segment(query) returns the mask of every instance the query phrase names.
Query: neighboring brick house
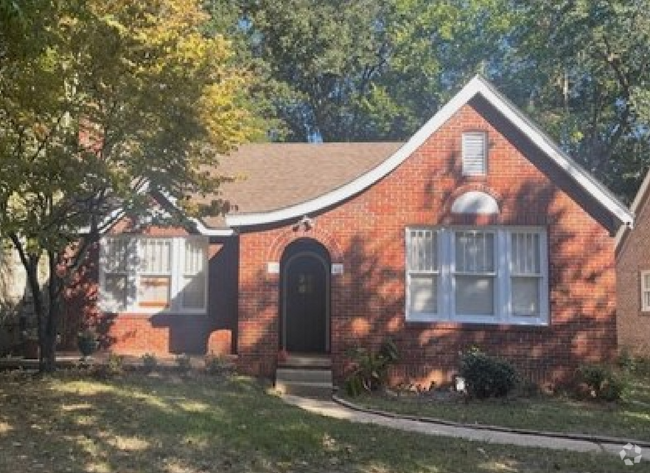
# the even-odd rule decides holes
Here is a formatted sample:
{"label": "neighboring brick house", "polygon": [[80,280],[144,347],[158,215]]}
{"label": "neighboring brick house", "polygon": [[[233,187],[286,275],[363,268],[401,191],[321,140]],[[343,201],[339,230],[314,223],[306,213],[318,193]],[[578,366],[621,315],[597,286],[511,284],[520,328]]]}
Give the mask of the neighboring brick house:
{"label": "neighboring brick house", "polygon": [[197,221],[187,229],[147,229],[148,236],[136,236],[120,227],[101,242],[99,270],[100,297],[113,349],[123,352],[236,352],[242,372],[272,377],[279,351],[321,353],[332,357],[335,378],[340,379],[346,367],[348,348],[378,347],[387,337],[395,341],[402,357],[392,374],[394,379],[447,380],[457,368],[459,351],[475,345],[512,360],[523,374],[536,381],[551,381],[569,374],[582,362],[612,359],[617,349],[614,245],[613,236],[622,224],[632,225],[631,213],[481,77],[476,77],[405,143],[267,144],[242,146],[238,151],[221,159],[220,173],[245,175],[246,179],[223,185],[223,196],[235,206],[225,217]]}
{"label": "neighboring brick house", "polygon": [[617,313],[618,341],[621,348],[626,350],[633,354],[647,357],[650,356],[650,172],[648,172],[633,202],[631,210],[635,217],[634,229],[622,228],[617,236],[616,249],[617,279]]}

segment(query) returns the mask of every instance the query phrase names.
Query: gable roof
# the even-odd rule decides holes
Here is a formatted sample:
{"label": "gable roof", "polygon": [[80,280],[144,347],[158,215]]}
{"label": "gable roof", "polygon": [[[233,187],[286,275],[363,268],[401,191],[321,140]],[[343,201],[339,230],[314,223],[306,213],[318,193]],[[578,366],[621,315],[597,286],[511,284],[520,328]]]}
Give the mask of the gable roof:
{"label": "gable roof", "polygon": [[242,175],[241,179],[222,184],[220,188],[222,196],[235,206],[227,217],[208,217],[203,219],[204,224],[211,228],[227,228],[226,220],[238,215],[261,214],[275,211],[308,202],[343,186],[365,174],[384,161],[404,144],[400,142],[379,142],[375,143],[322,143],[318,144],[298,143],[245,144],[229,155],[220,157],[217,172],[222,175],[235,176]]}
{"label": "gable roof", "polygon": [[[630,210],[634,217],[637,217],[643,206],[650,198],[650,171],[649,169],[631,205]],[[616,238],[616,246],[617,254],[621,249],[632,227],[621,227],[617,233]]]}
{"label": "gable roof", "polygon": [[[256,145],[244,151],[245,158],[238,163],[253,163],[247,153],[256,154],[251,150],[262,145],[276,163],[283,159],[299,161],[306,166],[314,166],[307,156],[308,149],[322,147],[323,155],[334,157],[327,149],[344,153],[347,148],[356,148],[360,160],[362,149],[374,150],[376,154],[369,155],[362,165],[345,177],[363,171],[344,184],[345,179],[332,179],[330,188],[326,185],[314,187],[313,192],[297,193],[292,197],[293,191],[286,191],[270,179],[274,174],[270,163],[255,163],[253,174],[262,169],[266,178],[263,189],[248,189],[256,195],[280,192],[282,196],[275,201],[268,196],[261,201],[261,205],[253,204],[254,197],[241,197],[245,203],[239,207],[238,211],[227,214],[225,218],[226,226],[232,228],[267,224],[308,215],[344,201],[369,187],[390,173],[404,161],[463,106],[477,95],[482,96],[560,168],[567,174],[571,181],[589,195],[620,224],[632,226],[633,217],[629,210],[612,194],[583,168],[567,155],[513,104],[496,90],[489,82],[480,76],[476,76],[407,141],[401,146],[395,143],[378,144],[365,143],[283,145],[276,144]],[[230,192],[240,193],[236,188],[244,189],[247,185],[243,181],[230,187]],[[326,169],[330,172],[341,164],[336,158]],[[292,145],[297,153],[280,158],[281,153],[290,151]],[[319,179],[327,179],[323,168],[317,175]],[[237,205],[236,199],[231,199],[224,188],[224,196]],[[238,168],[239,173],[246,174],[248,170],[243,166]],[[208,227],[221,222],[205,220]],[[269,151],[276,146],[279,154]],[[319,161],[319,166],[324,165],[324,161]],[[308,185],[318,185],[315,181]]]}
{"label": "gable roof", "polygon": [[569,184],[591,198],[601,211],[610,217],[609,229],[615,231],[622,225],[632,227],[634,219],[633,214],[604,186],[565,153],[512,103],[478,74],[405,143],[340,143],[310,144],[274,143],[245,145],[229,155],[221,157],[218,172],[224,175],[240,175],[246,178],[222,185],[220,196],[235,206],[223,217],[206,218],[201,221],[194,220],[197,230],[205,235],[231,235],[236,228],[269,224],[310,215],[342,202],[370,187],[398,167],[461,108],[479,95],[502,115],[512,126],[542,152],[568,178]]}

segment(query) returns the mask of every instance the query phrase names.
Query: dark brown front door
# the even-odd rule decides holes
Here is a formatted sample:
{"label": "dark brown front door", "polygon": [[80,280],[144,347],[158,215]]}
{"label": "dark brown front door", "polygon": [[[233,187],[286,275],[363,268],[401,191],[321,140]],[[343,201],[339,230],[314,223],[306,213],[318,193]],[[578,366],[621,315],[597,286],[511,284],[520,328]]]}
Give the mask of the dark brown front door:
{"label": "dark brown front door", "polygon": [[326,344],[328,300],[327,279],[328,275],[327,264],[318,255],[307,253],[300,253],[290,258],[286,263],[284,284],[285,294],[285,316],[284,323],[286,336],[285,341],[285,346],[288,351],[293,352],[324,353],[327,349]]}

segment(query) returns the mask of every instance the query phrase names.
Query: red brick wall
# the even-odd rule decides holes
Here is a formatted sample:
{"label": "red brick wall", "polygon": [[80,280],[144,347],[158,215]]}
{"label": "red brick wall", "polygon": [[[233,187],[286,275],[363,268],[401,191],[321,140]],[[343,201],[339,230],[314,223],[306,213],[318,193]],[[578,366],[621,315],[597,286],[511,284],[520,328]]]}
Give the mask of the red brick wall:
{"label": "red brick wall", "polygon": [[618,301],[617,314],[619,346],[634,354],[650,358],[650,312],[641,312],[641,288],[640,271],[650,271],[650,198],[646,197],[640,206],[637,212],[634,229],[627,234],[620,247],[617,257],[617,281]]}
{"label": "red brick wall", "polygon": [[[209,248],[208,314],[183,314],[103,313],[98,306],[98,282],[97,259],[98,253],[96,247],[89,255],[88,262],[82,270],[82,276],[67,292],[66,325],[74,331],[86,325],[95,326],[101,336],[103,347],[120,354],[140,355],[150,353],[163,356],[175,353],[202,353],[229,354],[236,348],[237,276],[237,263],[238,243],[236,238],[212,239]],[[183,236],[188,234],[185,229],[166,227],[146,227],[138,233],[156,236]],[[112,230],[113,234],[131,230],[128,222],[120,222]],[[72,342],[66,343],[71,349]]]}
{"label": "red brick wall", "polygon": [[[332,275],[331,333],[332,354],[336,378],[341,379],[346,368],[346,349],[356,346],[377,346],[388,336],[397,342],[403,359],[393,372],[394,380],[405,378],[422,382],[432,379],[447,380],[457,367],[458,351],[473,344],[511,359],[524,374],[537,381],[552,381],[570,374],[580,362],[610,359],[616,351],[615,287],[613,240],[602,226],[560,188],[561,177],[551,180],[524,156],[540,155],[522,139],[516,147],[500,132],[506,128],[495,115],[488,121],[470,104],[463,108],[397,169],[367,190],[346,202],[318,215],[312,215],[314,226],[311,230],[292,230],[294,222],[242,232],[240,236],[239,353],[241,369],[256,374],[273,375],[278,346],[279,275],[267,273],[267,262],[279,262],[284,248],[293,240],[307,236],[322,242],[330,250],[332,263],[344,263],[344,275]],[[546,327],[405,322],[405,260],[404,227],[412,225],[438,225],[456,223],[523,225],[542,225],[548,229],[551,325]],[[464,130],[486,130],[489,138],[489,175],[485,177],[461,177],[461,135]],[[482,189],[497,198],[501,211],[495,218],[459,219],[449,212],[455,197],[470,189]]]}

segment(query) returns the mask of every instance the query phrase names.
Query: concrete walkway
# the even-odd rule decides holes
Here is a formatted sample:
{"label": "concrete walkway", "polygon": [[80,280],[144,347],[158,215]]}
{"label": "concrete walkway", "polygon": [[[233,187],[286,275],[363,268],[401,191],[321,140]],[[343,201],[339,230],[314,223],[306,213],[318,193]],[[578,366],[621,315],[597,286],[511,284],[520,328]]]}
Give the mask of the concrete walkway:
{"label": "concrete walkway", "polygon": [[494,431],[483,429],[475,429],[468,427],[460,427],[380,415],[351,409],[329,400],[311,399],[286,395],[281,398],[287,403],[319,415],[360,423],[371,424],[407,431],[439,436],[452,437],[481,442],[513,445],[525,447],[534,447],[583,452],[603,452],[618,455],[625,443],[611,443],[561,438],[517,433]]}

